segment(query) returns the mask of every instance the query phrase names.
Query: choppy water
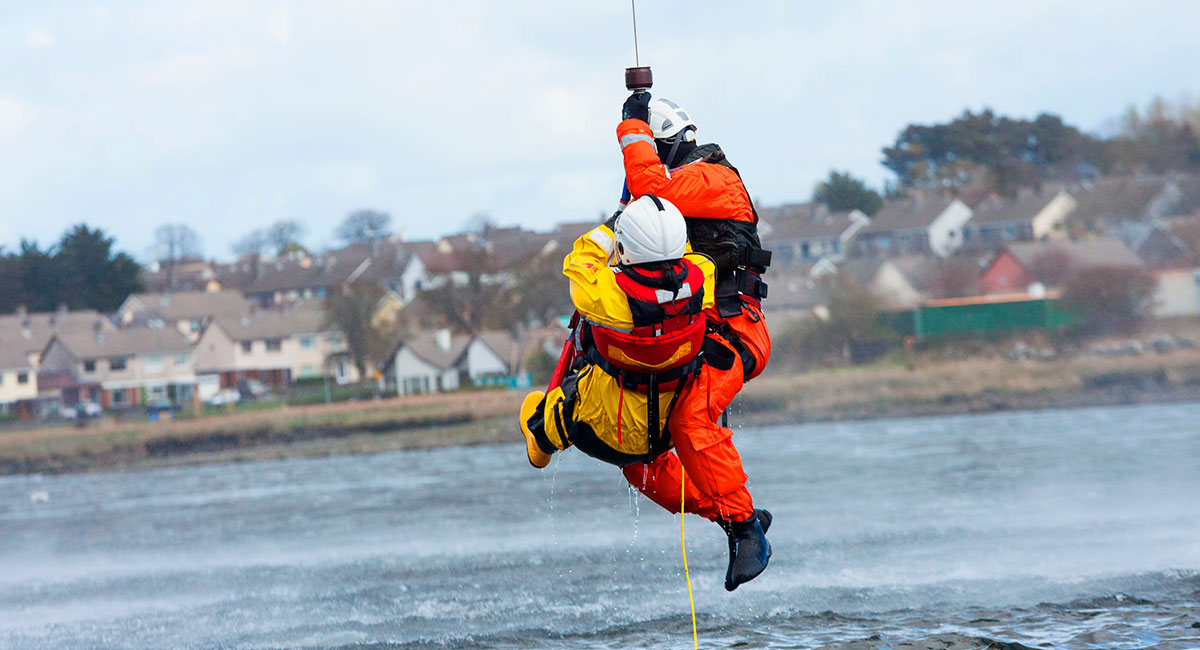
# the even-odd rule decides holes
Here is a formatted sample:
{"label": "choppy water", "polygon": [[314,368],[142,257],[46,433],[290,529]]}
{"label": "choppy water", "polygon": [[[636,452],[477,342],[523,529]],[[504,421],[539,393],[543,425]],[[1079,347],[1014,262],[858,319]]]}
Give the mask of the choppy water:
{"label": "choppy water", "polygon": [[[542,473],[526,466],[521,445],[174,469],[121,474],[0,478],[0,648],[631,648],[690,648],[691,635],[677,519],[630,495],[617,470],[568,452]],[[689,517],[688,552],[703,647],[844,648],[1199,648],[1200,634],[1200,405],[1172,405],[814,425],[741,431],[737,436],[758,504],[772,509],[774,557],[766,574],[730,595],[722,589],[725,541],[717,526]],[[44,491],[50,501],[35,504],[29,495]]]}

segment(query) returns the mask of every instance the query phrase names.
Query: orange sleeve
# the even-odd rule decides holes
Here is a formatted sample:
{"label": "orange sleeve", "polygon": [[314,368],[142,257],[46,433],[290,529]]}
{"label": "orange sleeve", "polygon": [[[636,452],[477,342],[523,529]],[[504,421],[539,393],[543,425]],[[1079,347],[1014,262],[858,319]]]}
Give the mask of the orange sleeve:
{"label": "orange sleeve", "polygon": [[735,172],[727,167],[701,162],[692,163],[672,171],[660,162],[649,126],[641,120],[629,119],[618,124],[617,133],[623,156],[627,185],[633,199],[649,193],[671,201],[687,217],[696,218],[733,219],[743,221],[755,221],[745,188]]}

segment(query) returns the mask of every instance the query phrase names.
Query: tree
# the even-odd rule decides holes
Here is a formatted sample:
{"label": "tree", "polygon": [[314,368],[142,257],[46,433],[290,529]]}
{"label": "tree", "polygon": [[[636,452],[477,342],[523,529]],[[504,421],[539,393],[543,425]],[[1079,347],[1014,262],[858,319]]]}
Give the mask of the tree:
{"label": "tree", "polygon": [[543,324],[551,322],[554,318],[570,314],[575,309],[570,296],[569,283],[562,273],[562,255],[551,253],[538,255],[515,269],[512,278],[509,301],[511,305],[510,322],[516,324],[534,323]]}
{"label": "tree", "polygon": [[270,244],[270,242],[265,231],[261,229],[255,229],[234,243],[231,247],[233,253],[239,258],[250,256],[261,258]]}
{"label": "tree", "polygon": [[375,210],[363,209],[348,214],[335,231],[336,236],[347,243],[365,243],[388,235],[392,217],[387,213]]}
{"label": "tree", "polygon": [[304,231],[303,227],[297,220],[281,220],[274,223],[267,228],[265,235],[268,243],[275,248],[276,254],[280,256],[285,254],[291,244],[297,244]]}
{"label": "tree", "polygon": [[390,346],[396,337],[396,331],[378,325],[374,317],[377,307],[387,291],[381,285],[360,280],[327,294],[324,303],[327,325],[335,328],[344,335],[349,353],[362,381],[368,381],[373,373],[369,372],[383,364],[391,351]]}
{"label": "tree", "polygon": [[1143,268],[1124,266],[1097,266],[1079,270],[1066,284],[1062,298],[1063,307],[1079,316],[1084,321],[1081,332],[1096,334],[1112,333],[1127,334],[1134,332],[1149,316],[1157,282],[1153,274]]}
{"label": "tree", "polygon": [[896,332],[878,322],[884,307],[883,300],[869,291],[849,272],[843,270],[830,275],[822,276],[818,281],[818,290],[826,307],[820,316],[811,318],[784,332],[776,349],[795,351],[804,365],[838,365],[867,359],[882,351],[899,337]]}
{"label": "tree", "polygon": [[813,200],[826,205],[831,211],[839,211],[860,210],[871,217],[883,206],[883,201],[879,193],[867,187],[863,181],[854,177],[848,172],[841,173],[836,171],[831,171],[829,179],[820,183],[814,191]]}
{"label": "tree", "polygon": [[165,271],[167,292],[175,289],[174,272],[176,266],[186,259],[199,256],[200,252],[198,234],[185,224],[177,223],[160,225],[155,231],[154,236],[155,240],[154,253],[157,260]]}
{"label": "tree", "polygon": [[947,189],[983,184],[1004,195],[1013,195],[1020,186],[1036,184],[1044,180],[1074,178],[1081,165],[1101,166],[1105,159],[1103,142],[1066,124],[1056,115],[1042,113],[1032,121],[998,116],[988,108],[979,113],[968,111],[949,123],[930,125],[908,125],[898,136],[893,145],[883,150],[885,166],[896,173],[904,187]]}
{"label": "tree", "polygon": [[487,328],[507,328],[513,324],[512,315],[516,301],[512,290],[504,281],[494,254],[482,245],[473,248],[456,250],[454,254],[456,271],[443,276],[430,286],[421,291],[419,299],[437,319],[439,324],[466,334],[475,334]]}
{"label": "tree", "polygon": [[62,280],[59,302],[64,303],[71,309],[94,309],[104,312],[112,311],[118,308],[130,294],[142,291],[141,268],[133,258],[123,252],[112,253],[113,239],[105,236],[102,231],[79,224],[63,235],[58,245],[54,259]]}

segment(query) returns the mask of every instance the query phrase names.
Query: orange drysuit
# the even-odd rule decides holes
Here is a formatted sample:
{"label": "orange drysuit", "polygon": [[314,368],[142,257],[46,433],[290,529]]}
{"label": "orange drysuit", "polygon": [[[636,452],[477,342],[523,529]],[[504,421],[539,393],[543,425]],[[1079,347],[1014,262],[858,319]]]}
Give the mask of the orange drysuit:
{"label": "orange drysuit", "polygon": [[[726,346],[736,353],[747,352],[754,358],[753,368],[747,378],[740,362],[725,371],[706,364],[698,379],[690,383],[679,396],[669,422],[675,450],[644,464],[627,465],[623,470],[628,481],[654,502],[672,512],[679,512],[680,464],[687,470],[686,509],[711,519],[742,521],[754,514],[752,499],[745,487],[746,476],[732,438],[732,431],[717,421],[747,380],[761,373],[770,357],[770,338],[758,299],[746,299],[737,315],[723,316],[715,306],[705,313],[718,329],[728,328]],[[618,125],[617,134],[622,148],[627,186],[633,199],[651,193],[675,204],[692,225],[694,220],[729,220],[756,225],[757,219],[749,196],[737,172],[727,166],[697,160],[670,171],[660,160],[648,123],[629,118]],[[698,252],[705,252],[704,246],[692,241]]]}

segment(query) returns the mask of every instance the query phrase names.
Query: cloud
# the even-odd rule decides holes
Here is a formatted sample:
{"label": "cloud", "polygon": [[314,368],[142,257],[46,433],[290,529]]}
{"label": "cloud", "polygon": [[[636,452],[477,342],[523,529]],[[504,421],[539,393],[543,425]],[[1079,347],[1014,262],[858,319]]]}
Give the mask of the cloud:
{"label": "cloud", "polygon": [[42,29],[34,28],[29,31],[27,38],[27,43],[34,47],[47,48],[53,46],[56,42],[54,36],[48,32]]}
{"label": "cloud", "polygon": [[32,123],[34,116],[32,109],[20,102],[11,98],[0,97],[0,138],[19,132]]}
{"label": "cloud", "polygon": [[289,42],[292,32],[292,27],[290,15],[286,9],[280,8],[271,13],[268,18],[266,23],[267,33],[272,39],[281,44],[285,44]]}
{"label": "cloud", "polygon": [[171,56],[161,60],[150,69],[144,79],[154,85],[171,86],[182,89],[192,89],[216,81],[223,81],[233,73],[258,67],[262,61],[262,57],[254,51],[238,48],[219,51],[195,52]]}

